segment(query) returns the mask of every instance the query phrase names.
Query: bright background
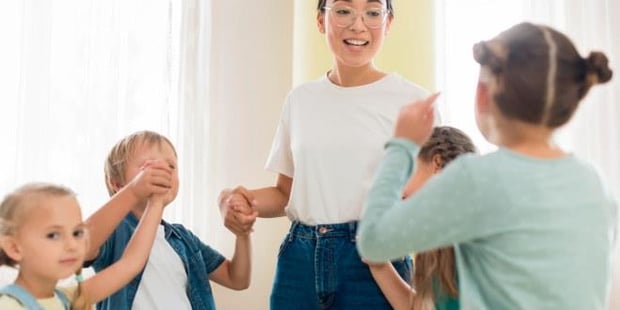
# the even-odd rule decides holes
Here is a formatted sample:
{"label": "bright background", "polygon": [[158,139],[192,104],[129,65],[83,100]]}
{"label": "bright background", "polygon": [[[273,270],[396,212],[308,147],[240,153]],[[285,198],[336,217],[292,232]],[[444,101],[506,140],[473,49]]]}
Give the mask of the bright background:
{"label": "bright background", "polygon": [[[252,188],[273,183],[276,177],[263,169],[285,94],[294,86],[324,74],[330,67],[332,61],[316,28],[316,0],[277,1],[278,6],[266,6],[264,1],[231,0],[221,1],[199,0],[126,1],[66,0],[0,1],[0,36],[4,39],[0,53],[0,140],[4,144],[0,157],[0,193],[4,194],[23,183],[36,180],[60,183],[75,189],[86,217],[107,200],[102,163],[110,147],[119,139],[136,130],[151,129],[166,135],[173,141],[179,154],[181,190],[173,206],[166,209],[166,220],[185,223],[205,241],[229,256],[233,253],[233,235],[223,227],[215,201],[220,189],[240,184]],[[394,0],[396,19],[376,64],[387,71],[396,71],[432,91],[440,89],[439,107],[444,123],[464,129],[484,152],[494,149],[479,134],[473,121],[473,102],[477,68],[471,56],[471,47],[475,42],[492,37],[512,24],[525,20],[546,23],[567,33],[573,38],[584,55],[592,49],[604,49],[614,67],[620,54],[620,41],[614,40],[620,21],[612,18],[612,12],[620,12],[620,2],[613,0],[544,0]],[[597,165],[616,197],[620,197],[620,137],[618,101],[620,97],[620,84],[616,78],[610,84],[594,88],[573,120],[557,137],[561,145]],[[220,309],[267,309],[277,250],[288,225],[287,219],[258,220],[255,228],[253,281],[249,290],[234,292],[215,286],[216,300]],[[4,269],[0,273],[0,281],[11,282],[15,272]]]}

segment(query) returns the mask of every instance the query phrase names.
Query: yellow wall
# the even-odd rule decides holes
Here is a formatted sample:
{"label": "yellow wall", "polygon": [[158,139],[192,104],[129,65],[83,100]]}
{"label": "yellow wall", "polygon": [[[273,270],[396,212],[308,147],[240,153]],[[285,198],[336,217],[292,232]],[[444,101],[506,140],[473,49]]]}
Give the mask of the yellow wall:
{"label": "yellow wall", "polygon": [[[395,12],[395,18],[383,49],[376,59],[377,65],[385,71],[394,71],[430,90],[434,90],[434,64],[433,19],[433,7],[432,0],[393,0]],[[318,32],[316,25],[316,0],[296,0],[295,5],[293,85],[317,78],[331,68],[332,60],[326,46],[324,36]]]}

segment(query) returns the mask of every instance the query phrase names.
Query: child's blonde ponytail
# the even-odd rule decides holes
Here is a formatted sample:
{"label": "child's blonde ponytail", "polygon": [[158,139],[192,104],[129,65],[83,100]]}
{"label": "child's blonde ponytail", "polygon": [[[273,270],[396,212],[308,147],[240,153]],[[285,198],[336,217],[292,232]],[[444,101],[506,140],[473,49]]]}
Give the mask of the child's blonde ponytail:
{"label": "child's blonde ponytail", "polygon": [[83,279],[82,274],[82,270],[81,268],[76,272],[75,277],[77,281],[77,287],[73,296],[71,304],[71,310],[88,310],[92,309],[92,304],[88,300],[86,295],[82,291],[82,283]]}

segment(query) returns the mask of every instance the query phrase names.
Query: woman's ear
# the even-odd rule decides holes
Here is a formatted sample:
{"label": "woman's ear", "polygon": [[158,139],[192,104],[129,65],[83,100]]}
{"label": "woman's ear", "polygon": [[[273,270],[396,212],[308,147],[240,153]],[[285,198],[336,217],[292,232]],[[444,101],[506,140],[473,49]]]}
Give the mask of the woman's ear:
{"label": "woman's ear", "polygon": [[22,257],[21,248],[18,243],[16,239],[12,236],[5,236],[0,239],[0,246],[5,254],[7,256],[11,259],[17,262],[21,261]]}
{"label": "woman's ear", "polygon": [[326,30],[325,25],[325,12],[318,11],[317,14],[317,25],[318,29],[321,34],[325,34]]}
{"label": "woman's ear", "polygon": [[435,174],[441,171],[443,167],[443,160],[439,154],[435,154],[434,156],[433,154],[432,160],[431,158],[433,173]]}
{"label": "woman's ear", "polygon": [[394,16],[390,14],[389,13],[386,22],[386,24],[384,32],[385,35],[389,34],[389,32],[391,28],[391,24],[393,20]]}

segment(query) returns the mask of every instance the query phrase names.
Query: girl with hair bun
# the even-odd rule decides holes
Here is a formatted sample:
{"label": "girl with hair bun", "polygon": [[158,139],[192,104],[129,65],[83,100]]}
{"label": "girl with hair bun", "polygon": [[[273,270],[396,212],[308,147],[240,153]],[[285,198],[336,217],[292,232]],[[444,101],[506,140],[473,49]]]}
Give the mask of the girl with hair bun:
{"label": "girl with hair bun", "polygon": [[359,228],[358,250],[365,259],[372,262],[382,262],[410,252],[419,252],[454,245],[457,265],[461,309],[606,309],[609,293],[611,262],[617,208],[595,168],[561,149],[552,142],[552,133],[570,120],[581,101],[592,86],[610,81],[612,75],[606,55],[594,51],[584,59],[565,35],[547,26],[521,22],[491,40],[478,43],[473,48],[474,58],[481,65],[477,89],[475,111],[478,128],[487,140],[498,146],[498,150],[485,155],[459,157],[406,200],[402,201],[400,191],[415,166],[414,157],[431,134],[433,96],[403,108],[397,120],[394,138],[386,144],[384,157],[365,205],[365,213]]}

